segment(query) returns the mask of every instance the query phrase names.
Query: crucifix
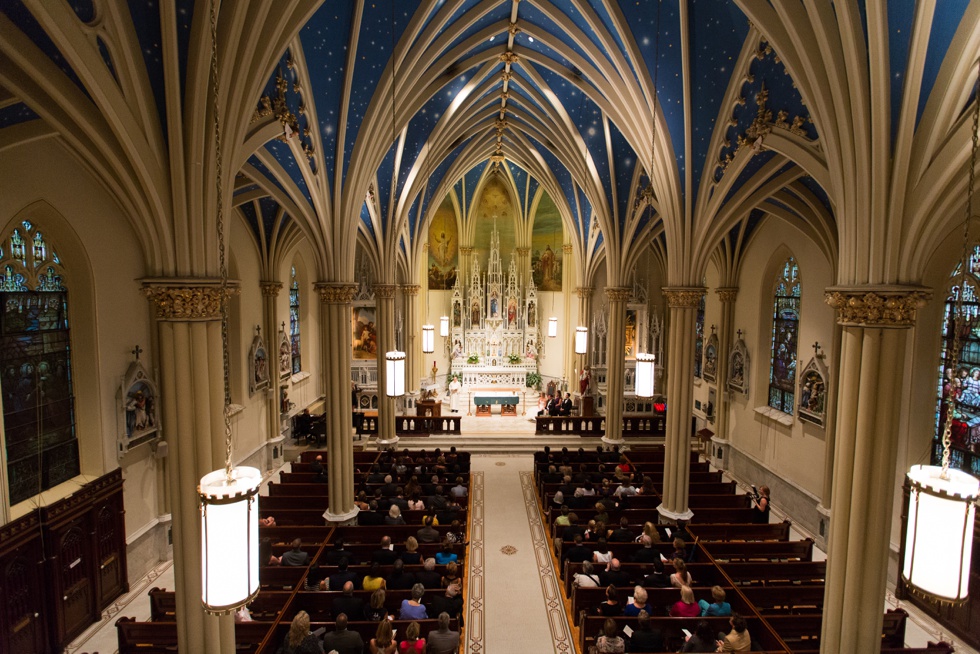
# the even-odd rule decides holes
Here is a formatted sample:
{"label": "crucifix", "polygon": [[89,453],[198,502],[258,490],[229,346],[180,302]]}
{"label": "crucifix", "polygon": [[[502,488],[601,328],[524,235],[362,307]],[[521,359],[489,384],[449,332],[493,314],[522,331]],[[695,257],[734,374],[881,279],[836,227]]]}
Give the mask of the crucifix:
{"label": "crucifix", "polygon": [[740,341],[743,333],[744,333],[740,328],[736,333],[739,339]]}
{"label": "crucifix", "polygon": [[710,328],[711,330],[712,335],[714,335],[716,331],[716,325],[712,324]]}
{"label": "crucifix", "polygon": [[256,325],[255,329],[256,331],[256,336],[259,337],[261,336],[261,325]]}
{"label": "crucifix", "polygon": [[822,351],[822,347],[819,342],[815,341],[812,347],[813,347],[815,353],[815,357],[822,359],[825,356]]}
{"label": "crucifix", "polygon": [[140,355],[144,350],[137,344],[133,350],[131,350],[131,353],[135,356],[135,360],[139,362],[140,356]]}

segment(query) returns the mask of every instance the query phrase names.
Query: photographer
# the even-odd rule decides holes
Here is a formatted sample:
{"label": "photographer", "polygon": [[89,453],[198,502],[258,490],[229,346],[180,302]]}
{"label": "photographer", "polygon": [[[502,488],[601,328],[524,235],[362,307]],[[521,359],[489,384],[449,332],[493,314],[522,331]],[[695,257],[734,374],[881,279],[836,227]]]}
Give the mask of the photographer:
{"label": "photographer", "polygon": [[754,508],[758,510],[754,515],[754,522],[758,524],[769,524],[770,502],[770,490],[768,486],[763,485],[757,489],[753,484],[752,489],[752,495],[754,502]]}

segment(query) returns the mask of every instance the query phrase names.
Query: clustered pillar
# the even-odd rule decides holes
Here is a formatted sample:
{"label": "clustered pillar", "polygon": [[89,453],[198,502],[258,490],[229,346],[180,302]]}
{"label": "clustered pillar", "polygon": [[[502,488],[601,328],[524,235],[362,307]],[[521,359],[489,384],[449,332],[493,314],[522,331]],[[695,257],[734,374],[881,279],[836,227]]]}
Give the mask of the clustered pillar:
{"label": "clustered pillar", "polygon": [[606,407],[606,432],[602,440],[609,444],[622,444],[622,424],[625,372],[625,329],[626,305],[631,295],[631,287],[606,287],[606,294],[609,301],[608,312],[609,323],[607,343]]}
{"label": "clustered pillar", "polygon": [[[729,441],[728,427],[729,419],[729,393],[727,389],[727,383],[729,375],[729,360],[732,341],[732,333],[735,304],[738,288],[728,287],[716,289],[720,304],[721,312],[719,330],[717,364],[716,425],[716,433],[713,440],[724,445]],[[716,448],[712,447],[712,459],[717,467],[724,468],[727,457],[727,447],[724,458],[714,457]]]}
{"label": "clustered pillar", "polygon": [[[272,340],[276,333],[277,319],[277,302],[278,296],[283,287],[282,282],[270,281],[261,281],[260,285],[263,298],[263,311],[264,323],[263,328],[266,335],[267,351],[278,351],[278,343]],[[269,429],[269,440],[273,439],[281,435],[280,414],[281,409],[280,394],[280,377],[277,372],[269,375],[271,387],[266,403]]]}
{"label": "clustered pillar", "polygon": [[378,445],[392,445],[398,441],[395,429],[396,398],[390,397],[384,392],[387,387],[387,370],[385,354],[389,351],[395,350],[395,334],[394,297],[397,286],[393,284],[375,284],[373,289],[377,304],[377,317],[379,322],[377,331],[378,339],[377,363],[378,367],[379,406],[378,417]]}
{"label": "clustered pillar", "polygon": [[905,357],[908,328],[914,325],[917,311],[930,296],[921,288],[902,287],[829,288],[825,300],[837,310],[837,320],[843,329],[839,374],[832,506],[820,652],[871,652],[880,649],[883,617],[880,602],[868,601],[885,593],[897,447],[896,408],[901,370]]}
{"label": "clustered pillar", "polygon": [[223,347],[221,334],[222,300],[233,292],[214,280],[155,280],[144,280],[143,291],[155,309],[158,330],[163,422],[167,427],[169,449],[167,483],[172,513],[177,636],[183,651],[229,653],[235,652],[233,616],[207,616],[202,605],[201,517],[199,496],[196,490],[201,477],[225,465]]}
{"label": "clustered pillar", "polygon": [[[403,285],[399,287],[402,292],[406,310],[405,332],[406,364],[406,389],[410,391],[417,391],[420,387],[421,374],[423,359],[421,355],[421,343],[418,337],[418,326],[423,322],[418,318],[420,285],[415,285]],[[424,320],[428,322],[428,315]]]}
{"label": "clustered pillar", "polygon": [[662,521],[690,520],[694,516],[688,506],[692,409],[692,377],[694,366],[696,318],[696,312],[705,289],[698,287],[672,287],[663,289],[669,312],[668,357],[668,397],[667,425],[665,443],[665,465],[662,504],[657,508]]}
{"label": "clustered pillar", "polygon": [[328,508],[324,515],[327,521],[340,524],[352,521],[359,512],[354,504],[353,454],[351,413],[343,408],[351,406],[351,303],[357,291],[357,285],[344,283],[321,283],[316,285],[321,301],[321,337],[322,367],[324,379],[328,449]]}

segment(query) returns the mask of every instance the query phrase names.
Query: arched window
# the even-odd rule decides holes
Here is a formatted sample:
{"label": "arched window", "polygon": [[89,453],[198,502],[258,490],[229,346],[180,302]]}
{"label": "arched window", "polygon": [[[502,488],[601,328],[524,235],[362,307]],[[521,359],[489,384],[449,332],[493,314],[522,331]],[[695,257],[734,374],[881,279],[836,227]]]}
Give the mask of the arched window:
{"label": "arched window", "polygon": [[296,276],[296,269],[294,265],[291,269],[290,302],[290,331],[292,374],[300,373],[302,369],[301,360],[300,308],[300,296],[299,283]]}
{"label": "arched window", "polygon": [[704,342],[704,328],[706,295],[702,294],[699,302],[696,319],[696,330],[694,375],[697,379],[702,377],[702,362]]}
{"label": "arched window", "polygon": [[[951,432],[951,466],[976,474],[980,474],[980,438],[977,427],[980,423],[980,299],[977,295],[977,290],[980,286],[980,246],[976,246],[972,252],[967,273],[961,284],[961,264],[957,265],[951,276],[951,289],[945,303],[944,320],[946,327],[942,341],[938,371],[937,394],[939,398],[936,414],[937,428],[932,457],[933,464],[940,465],[942,457],[942,432],[946,415],[946,397],[952,392],[956,405]],[[962,286],[964,292],[962,305],[964,329],[961,333],[959,354],[955,361],[951,360],[955,323],[957,297]]]}
{"label": "arched window", "polygon": [[768,405],[787,414],[792,414],[794,405],[797,348],[800,308],[800,279],[798,266],[794,258],[790,257],[782,265],[774,289],[773,316],[769,394]]}
{"label": "arched window", "polygon": [[0,244],[0,299],[2,306],[0,317],[0,367],[2,371],[3,415],[10,505],[14,505],[78,475],[80,468],[73,395],[67,289],[63,283],[63,268],[59,257],[38,228],[28,221],[22,221]]}

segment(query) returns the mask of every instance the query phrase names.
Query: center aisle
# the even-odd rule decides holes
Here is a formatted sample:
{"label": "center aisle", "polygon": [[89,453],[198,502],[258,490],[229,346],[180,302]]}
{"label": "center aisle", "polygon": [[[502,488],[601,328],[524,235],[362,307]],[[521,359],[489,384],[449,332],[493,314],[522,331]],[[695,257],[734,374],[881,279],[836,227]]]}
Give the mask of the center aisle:
{"label": "center aisle", "polygon": [[541,522],[534,493],[531,455],[488,455],[471,456],[471,492],[470,563],[466,628],[467,654],[528,651],[573,654],[574,645],[564,608],[559,583],[549,553],[549,539]]}

